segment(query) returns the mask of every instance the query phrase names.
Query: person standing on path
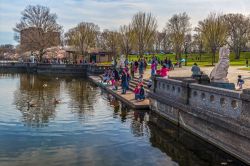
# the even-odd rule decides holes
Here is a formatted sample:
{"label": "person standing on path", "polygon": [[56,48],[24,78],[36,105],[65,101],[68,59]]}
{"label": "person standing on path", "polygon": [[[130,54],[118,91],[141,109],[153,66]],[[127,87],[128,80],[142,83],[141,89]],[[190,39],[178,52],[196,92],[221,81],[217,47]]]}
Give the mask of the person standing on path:
{"label": "person standing on path", "polygon": [[124,66],[128,66],[129,63],[127,57],[124,62]]}
{"label": "person standing on path", "polygon": [[144,71],[146,71],[147,65],[147,61],[145,57],[143,61],[144,61]]}
{"label": "person standing on path", "polygon": [[124,70],[122,73],[121,79],[122,93],[122,94],[126,94],[127,87],[128,85],[127,78],[127,76]]}
{"label": "person standing on path", "polygon": [[127,78],[127,90],[129,90],[129,86],[131,78],[130,74],[128,73],[130,72],[126,72]]}
{"label": "person standing on path", "polygon": [[134,62],[133,59],[130,65],[130,67],[131,79],[135,78],[134,77]]}
{"label": "person standing on path", "polygon": [[139,75],[142,75],[143,73],[144,65],[144,61],[141,59],[139,62]]}
{"label": "person standing on path", "polygon": [[113,72],[113,74],[115,81],[119,81],[120,79],[119,73],[118,73],[117,69],[114,69]]}
{"label": "person standing on path", "polygon": [[238,75],[237,85],[239,88],[239,90],[242,90],[243,88],[244,80],[243,80],[241,75]]}
{"label": "person standing on path", "polygon": [[134,72],[137,73],[137,71],[139,64],[137,60],[134,62]]}
{"label": "person standing on path", "polygon": [[151,68],[151,78],[155,75],[156,67],[155,61],[152,61]]}

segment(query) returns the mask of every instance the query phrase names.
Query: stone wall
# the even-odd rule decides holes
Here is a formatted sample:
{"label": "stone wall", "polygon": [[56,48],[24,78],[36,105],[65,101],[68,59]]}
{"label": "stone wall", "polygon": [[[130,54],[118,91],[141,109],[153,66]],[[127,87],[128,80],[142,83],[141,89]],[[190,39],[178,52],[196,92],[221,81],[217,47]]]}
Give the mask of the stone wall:
{"label": "stone wall", "polygon": [[0,72],[25,72],[30,73],[49,74],[62,74],[79,75],[83,75],[92,74],[90,75],[100,74],[104,73],[104,70],[108,67],[112,67],[110,66],[105,65],[89,64],[53,64],[33,63],[0,63]]}
{"label": "stone wall", "polygon": [[250,162],[250,90],[245,90],[242,92],[229,90],[193,83],[194,81],[190,79],[186,79],[181,81],[177,80],[158,78],[158,77],[153,80],[153,86],[149,94],[150,100],[150,108],[155,112],[167,119],[186,129],[207,141],[215,145],[249,164]]}

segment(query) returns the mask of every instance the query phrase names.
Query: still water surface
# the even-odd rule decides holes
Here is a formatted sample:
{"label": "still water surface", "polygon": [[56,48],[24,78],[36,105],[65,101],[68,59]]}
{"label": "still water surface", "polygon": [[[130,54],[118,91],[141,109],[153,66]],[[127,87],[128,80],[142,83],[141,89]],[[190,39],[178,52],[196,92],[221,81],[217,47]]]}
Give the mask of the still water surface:
{"label": "still water surface", "polygon": [[[136,165],[193,165],[244,165],[223,152],[185,132],[178,129],[167,122],[163,122],[166,130],[163,132],[157,127],[149,122],[149,119],[154,119],[155,117],[147,111],[134,111],[125,107],[118,101],[111,96],[102,91],[86,79],[65,77],[28,75],[24,74],[17,75],[9,74],[0,74],[0,166],[14,166],[18,165],[25,166],[32,165],[36,166],[51,165],[120,165],[118,166],[127,165],[131,166]],[[55,103],[53,98],[60,99],[60,103]],[[27,102],[31,103],[30,109]]]}

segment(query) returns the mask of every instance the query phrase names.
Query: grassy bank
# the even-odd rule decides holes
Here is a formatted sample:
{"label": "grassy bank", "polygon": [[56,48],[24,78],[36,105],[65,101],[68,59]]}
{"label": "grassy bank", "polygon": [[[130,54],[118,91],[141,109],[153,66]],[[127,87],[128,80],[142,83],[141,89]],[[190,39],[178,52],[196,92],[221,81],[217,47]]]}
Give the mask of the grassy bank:
{"label": "grassy bank", "polygon": [[[212,56],[211,54],[207,53],[203,53],[201,56],[201,60],[200,57],[198,54],[188,54],[187,63],[188,66],[192,66],[195,62],[196,63],[200,66],[211,66]],[[250,63],[250,52],[242,52],[239,60],[234,59],[235,56],[234,53],[230,53],[230,65],[233,66],[245,66],[246,64],[246,59],[249,59],[249,65]],[[176,63],[175,56],[175,54],[156,54],[157,58],[161,60],[164,60],[166,57],[171,59],[173,63]],[[139,59],[139,56],[137,55],[129,55],[129,58],[128,56],[129,61],[134,61]],[[147,58],[147,60],[151,60],[153,55],[144,55],[145,58]],[[216,64],[218,61],[219,56],[217,52],[216,57]],[[103,62],[105,63],[100,63],[107,65],[112,63],[110,62]],[[182,58],[185,58],[185,55],[182,55]],[[246,70],[248,70],[247,68]],[[184,66],[184,63],[183,64]]]}
{"label": "grassy bank", "polygon": [[[211,64],[212,59],[212,55],[208,53],[201,54],[201,59],[199,59],[200,56],[197,54],[188,54],[187,63],[188,67],[189,66],[193,65],[193,63],[197,63],[200,66],[211,66],[212,62]],[[241,57],[239,60],[235,60],[234,57],[235,57],[234,53],[230,53],[230,65],[233,66],[244,66],[246,63],[246,58],[249,59],[249,64],[250,62],[250,52],[243,52],[241,53]],[[174,54],[156,54],[157,58],[161,59],[159,60],[164,60],[167,56],[168,60],[170,58],[174,63],[176,62]],[[135,60],[134,61],[139,59],[139,56],[137,55],[129,55],[129,61]],[[144,55],[144,57],[145,57],[149,60],[151,59],[153,55]],[[218,52],[216,55],[216,62],[217,62],[219,57]],[[182,55],[182,58],[185,58],[185,55]]]}
{"label": "grassy bank", "polygon": [[238,70],[243,70],[250,71],[250,67],[247,68],[246,66],[245,68],[241,68]]}

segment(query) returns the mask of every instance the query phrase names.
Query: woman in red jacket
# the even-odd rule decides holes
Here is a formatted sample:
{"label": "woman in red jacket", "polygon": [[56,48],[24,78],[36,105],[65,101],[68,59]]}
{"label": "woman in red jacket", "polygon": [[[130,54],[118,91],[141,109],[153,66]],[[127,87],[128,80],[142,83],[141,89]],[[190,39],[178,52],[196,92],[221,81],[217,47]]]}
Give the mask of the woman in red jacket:
{"label": "woman in red jacket", "polygon": [[164,65],[163,65],[160,73],[161,77],[165,77],[168,76],[169,69]]}

